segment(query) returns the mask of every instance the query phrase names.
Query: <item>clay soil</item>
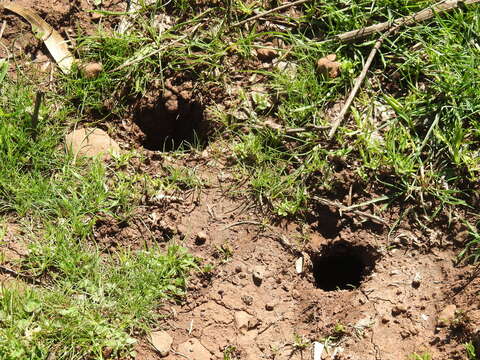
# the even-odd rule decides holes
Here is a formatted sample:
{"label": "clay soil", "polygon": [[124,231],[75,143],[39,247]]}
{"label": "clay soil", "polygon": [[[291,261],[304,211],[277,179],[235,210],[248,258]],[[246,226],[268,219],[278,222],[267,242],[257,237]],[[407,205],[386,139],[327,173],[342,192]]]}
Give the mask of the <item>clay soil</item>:
{"label": "clay soil", "polygon": [[[246,194],[244,181],[238,180],[227,159],[210,155],[218,144],[212,143],[201,153],[193,152],[180,161],[183,166],[195,167],[207,185],[198,190],[142,203],[127,223],[119,223],[107,217],[96,225],[95,238],[107,253],[119,247],[137,248],[158,244],[158,239],[180,242],[206,264],[213,264],[213,271],[191,277],[187,297],[180,303],[163,304],[160,311],[167,316],[153,330],[165,330],[174,338],[173,349],[165,359],[227,359],[226,353],[233,359],[311,359],[313,342],[327,343],[322,359],[394,360],[428,352],[435,359],[465,359],[464,343],[476,339],[479,329],[480,309],[477,297],[480,285],[473,266],[455,266],[457,231],[441,226],[436,231],[422,232],[403,222],[392,235],[387,227],[340,215],[336,209],[327,207],[319,211],[312,210],[311,219],[305,223],[282,220],[271,226],[264,225],[261,208]],[[148,138],[150,118],[169,111],[167,99],[160,106],[153,100],[137,104],[134,115],[117,128],[116,139],[124,149],[138,148],[147,160],[137,164],[137,171],[160,175],[164,166],[173,161],[167,154],[148,150],[157,139]],[[63,35],[79,28],[87,32],[94,29],[99,19],[85,12],[93,8],[88,1],[34,1],[28,3]],[[7,24],[3,37],[11,51],[30,55],[32,60],[49,58],[47,52],[31,34],[30,26],[13,14],[1,13]],[[145,336],[140,338],[136,350],[138,360],[151,360],[160,358]],[[179,345],[196,338],[207,351],[208,356],[179,353]],[[199,116],[199,110],[182,95],[180,107]],[[126,5],[122,2],[107,4],[103,3],[104,8],[119,11]],[[441,313],[455,304],[454,315],[444,322]],[[389,223],[395,223],[398,209],[390,214]],[[20,256],[10,240],[10,251],[13,256]],[[6,235],[7,240],[15,237],[12,228]],[[357,287],[349,288],[347,283],[355,283]],[[173,127],[170,136],[177,136]]]}

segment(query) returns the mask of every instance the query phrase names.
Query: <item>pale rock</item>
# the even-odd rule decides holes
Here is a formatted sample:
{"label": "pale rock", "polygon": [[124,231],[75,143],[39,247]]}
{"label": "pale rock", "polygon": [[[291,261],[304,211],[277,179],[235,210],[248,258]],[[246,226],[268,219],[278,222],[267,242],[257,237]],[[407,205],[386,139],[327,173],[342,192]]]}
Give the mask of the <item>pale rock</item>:
{"label": "pale rock", "polygon": [[254,285],[260,286],[265,276],[265,274],[266,270],[264,266],[260,265],[258,265],[253,268],[253,270],[252,274]]}
{"label": "pale rock", "polygon": [[316,360],[320,360],[322,359],[322,355],[325,347],[324,344],[315,341],[313,344],[313,359]]}
{"label": "pale rock", "polygon": [[74,130],[66,136],[65,141],[67,148],[71,150],[74,156],[79,156],[94,157],[99,156],[104,160],[108,160],[111,158],[111,154],[118,155],[120,152],[120,146],[104,131],[97,128],[82,128]]}
{"label": "pale rock", "polygon": [[296,262],[295,260],[295,265],[296,273],[299,274],[303,273],[303,269],[304,261],[303,255],[302,257],[297,258]]}
{"label": "pale rock", "polygon": [[173,342],[173,339],[167,332],[163,331],[155,331],[157,332],[152,332],[151,337],[151,343],[160,355],[162,357],[166,357],[169,353],[171,346]]}
{"label": "pale rock", "polygon": [[247,313],[243,311],[237,311],[234,316],[236,328],[242,333],[244,333],[248,331],[252,322],[253,318],[253,316],[252,316]]}
{"label": "pale rock", "polygon": [[92,79],[97,77],[103,70],[103,66],[102,63],[94,62],[90,63],[88,63],[81,66],[80,65],[80,69],[84,77],[88,79]]}

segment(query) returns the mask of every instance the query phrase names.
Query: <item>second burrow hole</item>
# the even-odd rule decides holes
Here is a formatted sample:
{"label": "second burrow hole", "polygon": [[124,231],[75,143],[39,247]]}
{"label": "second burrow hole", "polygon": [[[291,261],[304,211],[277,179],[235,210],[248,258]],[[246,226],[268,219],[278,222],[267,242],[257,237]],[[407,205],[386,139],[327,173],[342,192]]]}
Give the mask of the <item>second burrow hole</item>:
{"label": "second burrow hole", "polygon": [[371,274],[379,257],[379,253],[372,246],[355,245],[342,241],[324,246],[317,252],[310,254],[312,265],[312,272],[314,283],[316,287],[325,291],[346,290],[352,290],[360,286],[365,279]]}

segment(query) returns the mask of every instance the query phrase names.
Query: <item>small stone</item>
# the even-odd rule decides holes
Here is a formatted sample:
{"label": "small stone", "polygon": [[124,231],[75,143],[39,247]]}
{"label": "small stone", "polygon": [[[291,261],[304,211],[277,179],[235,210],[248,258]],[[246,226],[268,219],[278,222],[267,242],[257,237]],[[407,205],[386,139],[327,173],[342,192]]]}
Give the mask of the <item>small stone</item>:
{"label": "small stone", "polygon": [[244,303],[249,306],[252,305],[253,301],[253,297],[248,295],[243,295],[241,298]]}
{"label": "small stone", "polygon": [[178,352],[185,355],[188,359],[197,360],[211,360],[212,357],[209,351],[202,345],[198,339],[192,338],[183,343],[178,346]]}
{"label": "small stone", "polygon": [[260,321],[256,318],[255,317],[251,317],[251,318],[248,322],[248,330],[254,329],[258,327],[260,325]]}
{"label": "small stone", "polygon": [[325,346],[323,343],[317,342],[315,341],[313,344],[313,359],[316,360],[321,360],[322,358],[322,356]]}
{"label": "small stone", "polygon": [[261,61],[266,62],[270,61],[277,56],[277,51],[271,48],[260,48],[256,50],[257,56]]}
{"label": "small stone", "polygon": [[390,322],[390,319],[387,317],[382,317],[381,322],[384,324],[386,324]]}
{"label": "small stone", "polygon": [[457,309],[456,305],[452,304],[450,304],[445,307],[439,314],[437,320],[437,326],[441,327],[446,326],[451,324],[455,318],[456,313]]}
{"label": "small stone", "polygon": [[418,273],[416,273],[413,280],[412,281],[412,287],[416,289],[420,287],[421,281],[421,275]]}
{"label": "small stone", "polygon": [[268,311],[273,311],[275,306],[276,305],[272,302],[269,302],[265,304],[265,309]]}
{"label": "small stone", "polygon": [[235,272],[237,273],[241,273],[243,271],[243,267],[240,265],[236,265],[235,268]]}
{"label": "small stone", "polygon": [[97,77],[103,69],[103,65],[101,63],[93,62],[92,63],[88,63],[81,66],[80,65],[80,69],[81,71],[83,76],[88,79],[92,79]]}
{"label": "small stone", "polygon": [[243,333],[247,332],[250,327],[249,324],[253,317],[247,313],[243,311],[237,311],[234,316],[236,328],[242,333]]}
{"label": "small stone", "polygon": [[317,69],[320,74],[326,78],[335,78],[339,75],[341,63],[335,61],[336,59],[336,55],[334,54],[330,54],[318,60],[317,65]]}
{"label": "small stone", "polygon": [[406,313],[407,311],[406,307],[402,305],[396,305],[391,311],[391,312],[393,316],[397,316],[401,314]]}
{"label": "small stone", "polygon": [[108,160],[111,158],[111,154],[118,155],[120,152],[120,147],[105,131],[97,128],[80,128],[73,131],[66,136],[65,141],[67,148],[71,150],[74,156],[79,156],[94,157],[100,155],[103,160]]}
{"label": "small stone", "polygon": [[166,357],[169,353],[173,340],[172,338],[167,332],[163,331],[155,331],[157,332],[152,332],[151,337],[151,343],[155,349],[160,355],[162,357]]}
{"label": "small stone", "polygon": [[296,273],[299,274],[303,273],[303,269],[304,259],[303,257],[299,257],[295,262],[295,265]]}
{"label": "small stone", "polygon": [[261,265],[256,265],[258,266],[255,266],[252,273],[253,281],[256,286],[260,286],[264,278],[265,274],[265,267]]}
{"label": "small stone", "polygon": [[201,232],[198,232],[195,238],[195,244],[198,245],[203,245],[207,241],[208,237],[207,233],[203,231],[199,231]]}

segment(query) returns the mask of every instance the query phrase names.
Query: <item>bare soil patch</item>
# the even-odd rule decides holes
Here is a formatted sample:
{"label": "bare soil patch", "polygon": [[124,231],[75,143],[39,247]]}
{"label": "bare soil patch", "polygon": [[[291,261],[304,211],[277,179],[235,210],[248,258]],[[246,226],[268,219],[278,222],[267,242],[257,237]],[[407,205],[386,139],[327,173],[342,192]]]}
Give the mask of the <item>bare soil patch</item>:
{"label": "bare soil patch", "polygon": [[[387,229],[372,231],[369,224],[353,225],[350,218],[341,218],[333,211],[324,223],[319,213],[319,222],[309,225],[285,221],[267,229],[263,228],[257,207],[247,197],[229,195],[225,190],[241,189],[241,185],[229,176],[229,167],[212,159],[206,164],[205,158],[192,156],[189,162],[200,166],[202,176],[209,179],[210,185],[194,197],[158,205],[151,204],[146,213],[157,214],[162,229],[169,229],[172,241],[181,241],[193,254],[216,266],[212,272],[194,277],[191,281],[187,299],[181,304],[169,304],[161,309],[168,319],[158,324],[158,329],[166,330],[174,339],[168,360],[185,358],[176,351],[194,337],[208,350],[210,359],[221,359],[226,352],[239,359],[299,359],[311,357],[311,342],[330,340],[323,359],[407,359],[410,354],[428,352],[436,359],[461,359],[464,353],[463,343],[476,336],[478,307],[474,299],[478,285],[475,280],[458,292],[471,270],[468,266],[460,268],[454,266],[455,249],[451,246],[424,248],[413,243],[426,243],[432,239],[403,227],[388,239]],[[111,237],[121,240],[121,246],[129,246],[124,234],[137,232],[136,239],[152,235],[151,239],[170,239],[159,228],[146,221],[147,228],[137,231],[136,220]],[[155,359],[160,358],[146,340],[138,345],[138,359]],[[456,305],[455,316],[446,324],[439,324],[439,317],[446,305]],[[334,216],[339,227],[335,233],[325,238],[322,223],[328,229]],[[297,273],[296,264],[299,258],[303,258],[304,265],[301,273]],[[204,359],[192,352],[190,359]]]}

